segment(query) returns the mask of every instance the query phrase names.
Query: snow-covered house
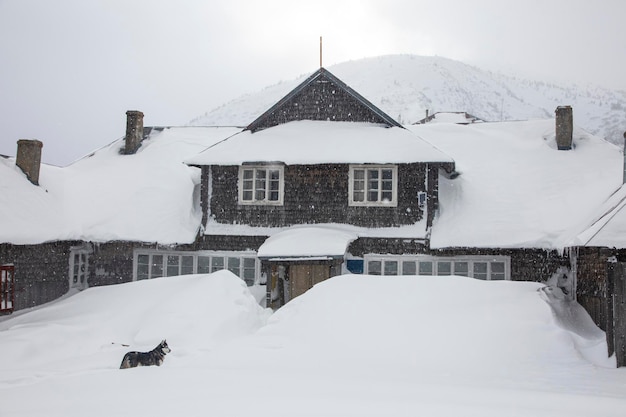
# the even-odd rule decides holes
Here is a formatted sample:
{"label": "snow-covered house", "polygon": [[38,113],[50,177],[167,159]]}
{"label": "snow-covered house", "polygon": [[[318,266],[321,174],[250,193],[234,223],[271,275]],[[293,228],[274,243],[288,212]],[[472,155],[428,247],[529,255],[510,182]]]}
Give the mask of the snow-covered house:
{"label": "snow-covered house", "polygon": [[141,112],[128,112],[126,136],[63,169],[42,164],[38,185],[28,179],[12,158],[0,159],[2,193],[0,208],[0,263],[14,274],[15,309],[43,303],[64,294],[68,289],[228,268],[249,283],[267,283],[267,304],[276,308],[320,281],[343,272],[391,275],[458,275],[488,280],[547,280],[565,267],[572,283],[581,267],[569,255],[573,230],[578,230],[621,183],[623,156],[619,148],[570,125],[570,144],[558,145],[562,123],[551,120],[476,124],[432,123],[404,127],[322,67],[245,128],[223,127],[143,128]]}

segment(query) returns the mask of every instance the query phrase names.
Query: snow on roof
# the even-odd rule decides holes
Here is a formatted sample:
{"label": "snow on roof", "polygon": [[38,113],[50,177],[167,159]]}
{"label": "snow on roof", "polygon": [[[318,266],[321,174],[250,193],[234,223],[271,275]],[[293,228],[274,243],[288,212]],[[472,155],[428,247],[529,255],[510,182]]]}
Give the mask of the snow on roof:
{"label": "snow on roof", "polygon": [[303,120],[284,124],[253,133],[245,131],[208,149],[196,156],[185,161],[192,165],[240,165],[247,162],[269,161],[282,162],[288,165],[330,163],[401,163],[424,162],[453,162],[451,158],[427,142],[420,139],[406,129],[395,127],[388,128],[378,124],[349,122],[311,121]]}
{"label": "snow on roof", "polygon": [[194,202],[194,190],[200,181],[199,169],[183,164],[183,160],[241,130],[237,128],[208,128],[187,127],[154,130],[134,155],[120,155],[119,150],[124,144],[123,138],[64,168],[41,165],[40,187],[32,185],[15,165],[14,158],[0,159],[0,230],[0,241],[18,244],[31,244],[59,240],[81,240],[101,242],[116,240],[125,240],[167,243],[188,243],[194,240],[201,221],[201,212]]}
{"label": "snow on roof", "polygon": [[567,151],[556,150],[554,120],[536,120],[521,122],[485,123],[472,125],[438,124],[413,125],[408,128],[456,160],[456,170],[462,175],[452,180],[440,177],[440,210],[432,229],[431,244],[432,248],[457,247],[562,248],[566,243],[566,231],[581,224],[621,184],[623,156],[620,148],[576,128],[574,132],[574,149]]}
{"label": "snow on roof", "polygon": [[268,238],[258,250],[258,256],[262,258],[273,258],[278,257],[282,258],[315,257],[343,257],[350,242],[356,240],[358,236],[355,232],[326,225],[312,226],[294,227],[275,234]]}
{"label": "snow on roof", "polygon": [[585,246],[619,248],[626,248],[626,210],[623,209],[626,205],[626,187],[624,184],[620,189],[615,192],[594,214],[591,221],[585,224],[585,229],[574,237],[569,245],[572,246]]}

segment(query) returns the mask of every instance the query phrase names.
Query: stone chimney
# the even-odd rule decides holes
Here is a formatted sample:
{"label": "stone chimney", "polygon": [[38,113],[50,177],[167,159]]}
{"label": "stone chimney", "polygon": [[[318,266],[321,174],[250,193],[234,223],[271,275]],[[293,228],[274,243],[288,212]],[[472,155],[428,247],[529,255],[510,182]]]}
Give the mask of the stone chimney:
{"label": "stone chimney", "polygon": [[41,150],[43,146],[42,142],[38,140],[32,140],[22,139],[17,141],[18,148],[17,149],[16,164],[24,173],[27,177],[29,181],[35,185],[39,185],[39,179],[41,159]]}
{"label": "stone chimney", "polygon": [[134,110],[130,110],[126,112],[127,117],[127,121],[125,141],[125,145],[122,153],[127,155],[131,154],[135,154],[140,146],[143,139],[143,119],[144,115],[142,112]]}
{"label": "stone chimney", "polygon": [[573,128],[573,115],[571,106],[558,106],[555,111],[556,117],[556,142],[559,150],[569,150],[572,148]]}

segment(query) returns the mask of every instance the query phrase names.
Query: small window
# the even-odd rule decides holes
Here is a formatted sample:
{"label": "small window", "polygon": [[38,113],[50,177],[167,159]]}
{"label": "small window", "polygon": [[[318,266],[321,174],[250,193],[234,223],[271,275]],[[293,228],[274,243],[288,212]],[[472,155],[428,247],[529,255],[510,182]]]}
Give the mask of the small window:
{"label": "small window", "polygon": [[433,275],[433,263],[430,261],[420,261],[419,264],[419,275]]}
{"label": "small window", "polygon": [[228,259],[227,257],[228,266],[228,270],[234,274],[238,276],[241,276],[240,271],[240,258],[236,257],[229,257]]}
{"label": "small window", "polygon": [[469,266],[468,262],[462,261],[458,262],[454,262],[454,273],[455,275],[464,276],[469,276]]}
{"label": "small window", "polygon": [[210,269],[210,257],[206,256],[198,256],[197,264],[198,263],[197,269],[197,273],[200,274],[207,274],[211,272]]}
{"label": "small window", "polygon": [[368,274],[373,275],[381,275],[382,262],[380,261],[369,261],[368,264]]}
{"label": "small window", "polygon": [[416,263],[415,261],[403,261],[402,264],[402,274],[405,275],[415,275],[417,274]]}
{"label": "small window", "polygon": [[180,271],[179,266],[180,257],[176,255],[168,255],[167,258],[167,276],[175,276],[180,275]]}
{"label": "small window", "polygon": [[224,258],[222,257],[212,257],[211,260],[211,272],[215,272],[224,269]]}
{"label": "small window", "polygon": [[240,168],[239,177],[239,204],[278,205],[283,205],[283,167],[250,167],[246,166]]}
{"label": "small window", "polygon": [[256,262],[255,258],[243,258],[243,278],[247,285],[250,286],[254,284],[256,273]]}
{"label": "small window", "polygon": [[397,206],[397,166],[350,166],[350,172],[349,195],[349,206],[388,206],[393,207]]}
{"label": "small window", "polygon": [[399,262],[395,261],[386,260],[385,262],[384,260],[384,275],[398,275],[398,263]]}
{"label": "small window", "polygon": [[193,274],[194,263],[193,260],[193,256],[182,256],[181,275],[184,275]]}
{"label": "small window", "polygon": [[139,256],[138,254],[137,267],[137,279],[139,280],[148,279],[149,277],[149,268],[150,266],[149,255],[140,254]]}
{"label": "small window", "polygon": [[486,280],[487,278],[487,267],[488,263],[486,262],[474,262],[473,267],[473,277],[477,279]]}
{"label": "small window", "polygon": [[453,264],[449,261],[440,261],[438,262],[437,263],[437,275],[443,276],[444,275],[451,275],[452,271],[451,269]]}
{"label": "small window", "polygon": [[505,266],[504,262],[491,262],[490,267],[491,265],[491,274],[490,279],[493,280],[504,280],[505,278]]}
{"label": "small window", "polygon": [[152,258],[151,273],[150,277],[152,278],[156,278],[164,276],[163,275],[163,255],[153,255]]}

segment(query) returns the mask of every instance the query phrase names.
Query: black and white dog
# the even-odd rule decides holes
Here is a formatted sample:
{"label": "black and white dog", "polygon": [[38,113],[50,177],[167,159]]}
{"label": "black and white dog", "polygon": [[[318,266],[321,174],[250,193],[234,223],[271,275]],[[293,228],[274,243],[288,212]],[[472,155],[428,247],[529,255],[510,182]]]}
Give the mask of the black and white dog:
{"label": "black and white dog", "polygon": [[136,352],[134,351],[126,353],[119,368],[124,369],[142,366],[152,366],[154,365],[159,366],[163,363],[165,355],[171,352],[171,350],[168,346],[166,340],[164,340],[150,352]]}

